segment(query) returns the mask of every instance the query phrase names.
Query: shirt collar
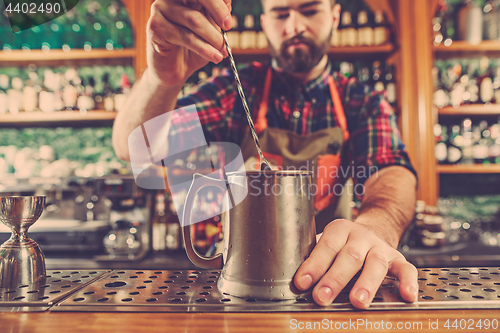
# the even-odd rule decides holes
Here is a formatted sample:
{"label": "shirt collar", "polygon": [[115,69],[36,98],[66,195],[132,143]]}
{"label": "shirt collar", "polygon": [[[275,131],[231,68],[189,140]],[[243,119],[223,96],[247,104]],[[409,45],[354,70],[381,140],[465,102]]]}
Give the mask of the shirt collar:
{"label": "shirt collar", "polygon": [[[305,92],[309,92],[314,89],[322,89],[328,86],[328,77],[332,72],[332,64],[330,60],[328,60],[327,65],[321,75],[316,78],[297,86],[297,88],[301,88]],[[273,70],[287,82],[291,82],[288,77],[288,75],[278,66],[277,62],[274,58],[271,63]]]}

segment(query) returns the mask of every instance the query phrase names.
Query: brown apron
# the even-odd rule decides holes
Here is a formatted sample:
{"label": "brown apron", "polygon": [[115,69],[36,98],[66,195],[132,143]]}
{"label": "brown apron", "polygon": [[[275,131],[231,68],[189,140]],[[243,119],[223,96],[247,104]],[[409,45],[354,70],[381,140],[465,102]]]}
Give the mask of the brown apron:
{"label": "brown apron", "polygon": [[[313,192],[315,196],[316,222],[318,232],[322,230],[326,224],[337,218],[343,218],[350,219],[350,203],[353,194],[345,188],[347,177],[343,177],[340,167],[348,167],[348,158],[340,158],[347,153],[343,148],[349,137],[346,119],[341,100],[332,76],[328,76],[328,83],[334,107],[334,110],[339,126],[324,129],[305,135],[300,135],[289,130],[277,128],[268,128],[267,123],[268,100],[271,85],[272,71],[270,66],[266,74],[262,98],[255,122],[255,126],[263,154],[273,166],[283,169],[306,170],[314,172],[316,188]],[[249,128],[241,144],[242,155],[246,162],[253,157],[256,163],[246,169],[258,169],[260,162],[254,158],[258,155]]]}

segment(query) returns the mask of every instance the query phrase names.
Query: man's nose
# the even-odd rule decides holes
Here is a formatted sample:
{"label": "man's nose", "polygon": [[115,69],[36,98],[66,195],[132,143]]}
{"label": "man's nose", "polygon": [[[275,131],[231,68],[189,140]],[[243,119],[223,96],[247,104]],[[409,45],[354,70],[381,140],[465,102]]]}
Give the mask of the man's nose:
{"label": "man's nose", "polygon": [[305,24],[304,24],[302,16],[297,12],[293,10],[289,12],[289,16],[286,23],[285,29],[285,33],[287,37],[292,37],[297,35],[300,34],[305,31]]}

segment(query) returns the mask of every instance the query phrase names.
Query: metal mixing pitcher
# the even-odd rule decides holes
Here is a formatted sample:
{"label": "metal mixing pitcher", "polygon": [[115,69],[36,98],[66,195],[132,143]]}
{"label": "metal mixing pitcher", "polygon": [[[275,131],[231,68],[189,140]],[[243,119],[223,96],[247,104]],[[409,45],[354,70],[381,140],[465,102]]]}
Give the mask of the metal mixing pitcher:
{"label": "metal mixing pitcher", "polygon": [[[281,299],[294,298],[300,292],[294,288],[293,277],[301,263],[308,257],[316,243],[316,233],[314,214],[314,199],[311,194],[312,172],[269,170],[264,171],[228,173],[226,181],[197,174],[187,195],[182,224],[185,248],[190,260],[200,268],[213,269],[222,269],[218,283],[219,291],[235,296],[259,299]],[[207,186],[216,186],[226,191],[223,210],[224,230],[224,252],[212,258],[201,256],[193,247],[190,230],[191,214],[196,193]]]}

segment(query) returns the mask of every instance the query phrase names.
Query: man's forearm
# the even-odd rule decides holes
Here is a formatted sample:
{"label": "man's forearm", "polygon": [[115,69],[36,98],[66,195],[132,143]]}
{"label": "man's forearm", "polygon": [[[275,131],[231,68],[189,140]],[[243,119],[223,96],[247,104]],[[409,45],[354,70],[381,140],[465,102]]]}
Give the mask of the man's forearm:
{"label": "man's forearm", "polygon": [[125,160],[130,160],[130,156],[128,146],[128,136],[133,130],[145,122],[164,113],[175,109],[178,95],[182,87],[182,83],[173,87],[167,87],[163,85],[151,74],[147,68],[142,77],[134,86],[124,106],[120,109],[114,122],[112,141],[115,152],[120,159]]}
{"label": "man's forearm", "polygon": [[416,177],[407,169],[400,166],[393,166],[384,168],[377,173],[371,176],[365,183],[365,192],[360,210],[355,222],[365,226],[374,232],[391,246],[396,248],[399,242],[401,236],[413,218],[416,198]]}

